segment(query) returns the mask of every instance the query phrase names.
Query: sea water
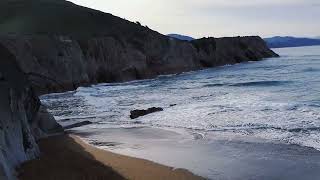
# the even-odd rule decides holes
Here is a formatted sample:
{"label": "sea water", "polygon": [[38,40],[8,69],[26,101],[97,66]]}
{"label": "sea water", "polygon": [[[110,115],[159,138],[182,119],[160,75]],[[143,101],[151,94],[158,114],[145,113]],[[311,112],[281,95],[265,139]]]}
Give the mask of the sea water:
{"label": "sea water", "polygon": [[[146,159],[177,168],[185,168],[208,179],[284,179],[293,180],[308,179],[313,180],[320,175],[320,136],[320,46],[308,47],[273,49],[282,57],[265,59],[257,62],[250,62],[167,76],[161,76],[155,79],[136,81],[123,83],[100,84],[89,87],[80,87],[76,91],[42,96],[41,100],[60,123],[64,126],[83,121],[91,121],[92,124],[68,130],[77,134],[89,143],[98,147],[122,154]],[[151,107],[161,107],[165,110],[131,120],[129,116],[132,109],[146,109]]]}
{"label": "sea water", "polygon": [[[155,79],[120,83],[101,84],[88,87],[80,87],[76,91],[59,94],[44,95],[42,101],[61,124],[65,125],[86,120],[94,123],[81,129],[85,131],[89,129],[111,128],[157,127],[167,129],[184,130],[201,135],[202,138],[210,138],[210,134],[230,136],[245,136],[261,138],[274,141],[316,148],[320,150],[320,46],[309,47],[274,49],[280,54],[281,58],[271,58],[256,62],[250,62],[208,69],[200,71],[184,73],[179,75],[161,76]],[[146,109],[152,107],[161,107],[165,110],[133,120],[129,117],[131,109]]]}

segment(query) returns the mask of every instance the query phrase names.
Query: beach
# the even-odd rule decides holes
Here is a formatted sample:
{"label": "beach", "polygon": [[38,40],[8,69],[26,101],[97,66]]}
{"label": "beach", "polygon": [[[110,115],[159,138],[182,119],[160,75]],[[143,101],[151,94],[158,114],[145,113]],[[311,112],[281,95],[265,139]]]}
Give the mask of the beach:
{"label": "beach", "polygon": [[[194,135],[194,139],[182,138],[186,134],[155,128],[111,128],[93,132],[83,133],[75,130],[69,131],[70,134],[51,137],[40,141],[41,155],[39,159],[27,162],[18,170],[20,180],[62,180],[129,179],[170,179],[174,180],[203,179],[202,177],[209,179],[234,180],[251,179],[268,180],[272,179],[293,180],[305,179],[310,180],[320,176],[320,152],[315,149],[293,145],[265,141],[252,138],[224,137],[212,133],[210,140]],[[101,136],[105,138],[98,141],[91,140]]]}
{"label": "beach", "polygon": [[143,127],[138,128],[108,128],[83,132],[80,128],[69,131],[87,142],[97,147],[127,156],[147,159],[167,166],[186,169],[207,179],[230,180],[256,179],[261,180],[302,180],[300,179],[311,180],[320,176],[320,152],[315,149],[301,146],[274,142],[263,139],[251,138],[247,136],[233,136],[229,133],[213,132],[208,132],[202,136],[199,134],[188,135],[187,132],[181,131],[157,128]]}
{"label": "beach", "polygon": [[162,165],[146,160],[125,156],[99,149],[87,144],[78,137],[74,135],[66,134],[68,135],[60,135],[40,140],[39,144],[41,152],[41,156],[38,159],[30,161],[22,165],[18,170],[19,174],[18,178],[21,180],[78,180],[88,180],[121,179],[137,179],[141,180],[154,179],[169,179],[178,180],[182,179],[189,180],[204,179],[184,169],[176,169]]}

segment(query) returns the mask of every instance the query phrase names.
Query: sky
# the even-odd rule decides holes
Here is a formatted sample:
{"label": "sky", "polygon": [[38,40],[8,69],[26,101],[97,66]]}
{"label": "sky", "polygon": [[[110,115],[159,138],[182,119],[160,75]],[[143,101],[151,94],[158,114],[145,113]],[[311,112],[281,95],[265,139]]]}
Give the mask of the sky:
{"label": "sky", "polygon": [[263,37],[280,36],[292,36],[307,37],[320,36],[320,0],[69,0],[77,4],[113,14],[131,21],[139,21],[142,25],[146,25],[150,28],[164,34],[175,33],[192,36],[196,38],[207,37],[241,36],[252,35],[258,35]]}

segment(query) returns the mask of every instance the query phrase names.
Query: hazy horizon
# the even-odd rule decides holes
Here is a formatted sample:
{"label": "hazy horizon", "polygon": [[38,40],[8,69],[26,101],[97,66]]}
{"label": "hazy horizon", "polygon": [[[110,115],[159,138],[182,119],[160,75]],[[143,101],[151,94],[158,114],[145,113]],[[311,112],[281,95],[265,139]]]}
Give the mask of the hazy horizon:
{"label": "hazy horizon", "polygon": [[315,21],[314,17],[320,17],[320,2],[317,0],[282,0],[281,2],[276,0],[239,0],[235,2],[228,0],[203,0],[200,2],[194,2],[194,0],[177,0],[173,1],[165,0],[157,0],[153,1],[145,0],[131,0],[130,2],[122,0],[111,0],[107,1],[91,0],[69,0],[80,5],[103,11],[132,21],[139,21],[142,25],[146,25],[152,29],[164,34],[174,33],[191,36],[197,38],[211,36],[217,37],[228,36],[233,36],[258,35],[263,37],[282,36],[315,37],[320,35],[320,24]]}

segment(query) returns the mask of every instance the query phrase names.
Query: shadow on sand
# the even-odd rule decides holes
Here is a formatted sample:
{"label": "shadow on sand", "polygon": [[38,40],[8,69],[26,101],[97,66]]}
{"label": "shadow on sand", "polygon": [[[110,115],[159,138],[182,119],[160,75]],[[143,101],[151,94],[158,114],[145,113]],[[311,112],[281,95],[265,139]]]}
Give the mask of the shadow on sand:
{"label": "shadow on sand", "polygon": [[30,161],[22,165],[19,170],[19,179],[22,180],[88,180],[102,180],[109,179],[120,180],[126,179],[112,169],[97,161],[94,158],[90,153],[86,152],[82,146],[75,142],[75,140],[70,137],[66,135],[61,135],[59,136],[51,137],[40,141],[39,144],[41,151],[41,155],[39,159]]}

